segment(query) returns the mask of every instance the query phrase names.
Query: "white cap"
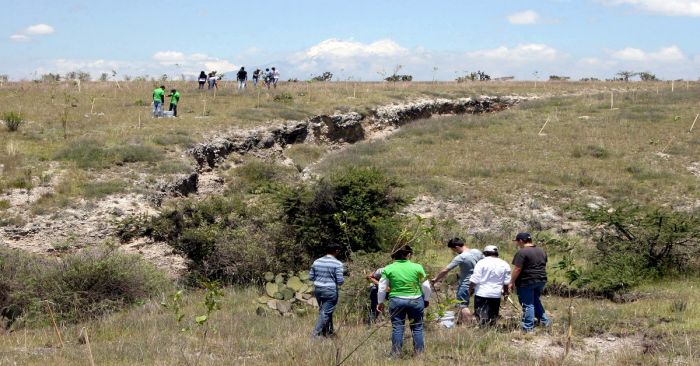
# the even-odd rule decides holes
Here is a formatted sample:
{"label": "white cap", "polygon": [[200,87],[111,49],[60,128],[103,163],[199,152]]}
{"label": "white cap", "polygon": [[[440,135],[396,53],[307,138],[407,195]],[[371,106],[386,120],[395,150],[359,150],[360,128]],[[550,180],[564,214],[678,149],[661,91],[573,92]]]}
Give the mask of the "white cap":
{"label": "white cap", "polygon": [[483,252],[487,252],[498,253],[498,248],[494,245],[488,245],[484,248]]}

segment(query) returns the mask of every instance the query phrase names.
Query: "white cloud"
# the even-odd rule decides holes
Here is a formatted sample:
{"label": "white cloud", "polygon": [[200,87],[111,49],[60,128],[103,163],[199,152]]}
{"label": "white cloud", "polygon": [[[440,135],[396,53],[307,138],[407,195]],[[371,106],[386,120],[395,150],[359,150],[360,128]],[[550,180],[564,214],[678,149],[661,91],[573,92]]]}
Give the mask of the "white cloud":
{"label": "white cloud", "polygon": [[604,4],[613,6],[622,5],[630,5],[637,9],[657,14],[673,16],[700,16],[700,0],[597,0]]}
{"label": "white cloud", "polygon": [[9,39],[14,42],[27,42],[31,40],[31,37],[29,37],[23,34],[14,34],[10,36],[9,35]]}
{"label": "white cloud", "polygon": [[55,29],[51,26],[46,24],[41,24],[31,25],[25,29],[24,34],[29,35],[46,35],[54,33]]}
{"label": "white cloud", "polygon": [[542,44],[521,44],[513,48],[510,48],[503,46],[497,48],[491,49],[480,50],[466,53],[468,56],[476,58],[485,58],[494,60],[511,61],[530,61],[535,62],[540,61],[553,61],[564,57],[565,56],[552,47]]}
{"label": "white cloud", "polygon": [[9,36],[10,40],[14,42],[27,42],[32,40],[32,36],[48,35],[55,32],[54,28],[50,25],[41,23],[29,26],[22,31],[15,34]]}
{"label": "white cloud", "polygon": [[402,47],[392,40],[388,39],[380,40],[369,44],[365,44],[358,42],[333,39],[329,39],[311,47],[298,56],[301,58],[307,58],[311,59],[318,58],[337,58],[360,57],[368,57],[375,56],[382,57],[393,56],[406,53],[406,49]]}
{"label": "white cloud", "polygon": [[238,69],[240,67],[227,60],[209,56],[201,53],[185,54],[181,52],[169,50],[167,51],[158,51],[151,58],[164,66],[175,66],[179,68],[179,70],[187,74],[198,73],[200,69],[211,70],[216,70],[221,73],[230,72]]}
{"label": "white cloud", "polygon": [[508,21],[512,24],[522,25],[535,24],[539,23],[540,17],[536,11],[530,10],[515,13],[507,16]]}
{"label": "white cloud", "polygon": [[628,47],[611,53],[612,58],[625,61],[648,62],[654,61],[659,62],[677,62],[686,60],[686,58],[682,51],[676,46],[670,46],[659,50],[656,52],[649,52],[636,48]]}

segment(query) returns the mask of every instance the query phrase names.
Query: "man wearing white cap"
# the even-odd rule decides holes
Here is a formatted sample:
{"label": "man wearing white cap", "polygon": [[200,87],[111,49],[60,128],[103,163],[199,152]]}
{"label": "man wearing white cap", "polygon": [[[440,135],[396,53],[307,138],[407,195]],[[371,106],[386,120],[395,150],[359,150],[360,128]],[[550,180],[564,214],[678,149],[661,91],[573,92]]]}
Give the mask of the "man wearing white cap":
{"label": "man wearing white cap", "polygon": [[474,294],[474,305],[475,315],[479,322],[479,326],[494,326],[499,314],[500,302],[502,295],[508,293],[508,285],[511,280],[511,269],[509,264],[498,257],[498,248],[493,245],[489,245],[484,248],[483,253],[485,258],[476,263],[473,273],[470,278],[470,293]]}

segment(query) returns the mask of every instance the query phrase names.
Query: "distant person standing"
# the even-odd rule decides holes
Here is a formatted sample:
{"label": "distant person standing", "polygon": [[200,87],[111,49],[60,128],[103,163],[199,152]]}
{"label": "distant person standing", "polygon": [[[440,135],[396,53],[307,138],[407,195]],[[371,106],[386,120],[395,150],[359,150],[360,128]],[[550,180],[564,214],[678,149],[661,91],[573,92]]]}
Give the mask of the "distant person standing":
{"label": "distant person standing", "polygon": [[247,80],[247,71],[245,71],[244,67],[241,67],[239,71],[237,72],[238,90],[242,90],[245,89]]}
{"label": "distant person standing", "polygon": [[204,89],[204,86],[208,79],[207,74],[204,72],[206,71],[201,71],[198,78],[199,89]]}
{"label": "distant person standing", "polygon": [[208,89],[214,89],[214,88],[218,89],[216,73],[216,71],[215,71],[208,73]]}
{"label": "distant person standing", "polygon": [[540,300],[541,293],[547,281],[546,267],[547,261],[547,256],[543,249],[535,245],[532,241],[531,234],[524,232],[516,234],[514,241],[519,248],[514,257],[512,263],[514,267],[512,275],[512,279],[509,285],[510,290],[515,288],[523,311],[522,322],[522,328],[524,332],[529,332],[533,331],[536,325],[541,324],[546,327],[551,325],[550,319],[546,316],[544,308]]}
{"label": "distant person standing", "polygon": [[257,87],[257,85],[259,81],[261,71],[260,69],[256,69],[253,73],[252,76],[253,84],[254,82],[254,87]]}
{"label": "distant person standing", "polygon": [[176,89],[172,89],[170,94],[167,96],[171,98],[170,99],[169,111],[173,111],[173,116],[177,118],[177,105],[180,98],[180,94]]}
{"label": "distant person standing", "polygon": [[478,321],[480,326],[494,326],[498,317],[501,297],[508,294],[508,286],[511,280],[511,269],[509,264],[498,257],[498,248],[493,245],[489,245],[484,248],[483,254],[485,258],[477,262],[470,278],[470,293],[474,295],[474,313]]}
{"label": "distant person standing", "polygon": [[264,82],[265,86],[269,89],[271,85],[273,78],[273,72],[268,68],[266,68],[265,71],[264,78]]}
{"label": "distant person standing", "polygon": [[280,74],[278,70],[274,67],[272,67],[272,83],[275,89],[276,87],[280,77]]}
{"label": "distant person standing", "polygon": [[460,238],[454,238],[447,241],[447,246],[453,253],[457,254],[450,263],[433,278],[431,282],[439,282],[453,269],[460,266],[460,273],[458,287],[456,292],[456,296],[458,302],[459,311],[457,323],[463,325],[470,323],[473,318],[469,310],[469,302],[470,298],[469,289],[469,282],[475,266],[479,260],[483,259],[483,255],[478,249],[471,249],[466,246],[464,240]]}
{"label": "distant person standing", "polygon": [[160,117],[162,114],[162,106],[164,102],[165,94],[165,88],[162,84],[161,86],[155,89],[152,94],[153,102],[153,117]]}
{"label": "distant person standing", "polygon": [[408,245],[403,245],[391,255],[394,262],[384,268],[379,285],[377,310],[382,313],[385,307],[384,303],[387,295],[387,288],[391,288],[389,295],[389,315],[392,325],[392,332],[391,339],[392,343],[391,354],[396,357],[401,356],[403,345],[404,331],[406,318],[408,318],[412,336],[415,353],[422,353],[424,349],[424,309],[428,306],[431,293],[430,283],[426,279],[427,275],[421,265],[410,261],[414,250]]}
{"label": "distant person standing", "polygon": [[309,272],[309,277],[314,286],[314,294],[319,306],[319,317],[312,333],[312,337],[327,337],[334,334],[333,319],[333,314],[338,301],[340,286],[344,283],[343,270],[343,264],[337,258],[341,251],[341,246],[337,244],[329,244],[326,251],[327,255],[314,261]]}

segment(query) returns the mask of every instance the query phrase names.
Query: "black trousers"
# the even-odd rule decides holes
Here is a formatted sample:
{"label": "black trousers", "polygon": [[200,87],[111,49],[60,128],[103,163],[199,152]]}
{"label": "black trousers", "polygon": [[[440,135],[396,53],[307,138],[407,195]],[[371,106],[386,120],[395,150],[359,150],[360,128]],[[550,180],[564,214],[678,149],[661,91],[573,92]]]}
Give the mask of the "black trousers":
{"label": "black trousers", "polygon": [[480,326],[494,326],[499,315],[500,304],[501,298],[487,298],[476,296],[474,298],[475,316],[477,317]]}
{"label": "black trousers", "polygon": [[369,295],[370,299],[370,307],[368,317],[368,322],[369,324],[373,324],[376,320],[378,316],[379,315],[377,310],[378,300],[378,288],[375,286],[371,286],[373,287],[370,287]]}
{"label": "black trousers", "polygon": [[176,117],[177,117],[177,105],[170,102],[169,111],[173,111],[173,116]]}

